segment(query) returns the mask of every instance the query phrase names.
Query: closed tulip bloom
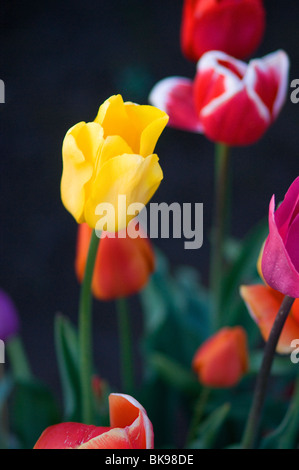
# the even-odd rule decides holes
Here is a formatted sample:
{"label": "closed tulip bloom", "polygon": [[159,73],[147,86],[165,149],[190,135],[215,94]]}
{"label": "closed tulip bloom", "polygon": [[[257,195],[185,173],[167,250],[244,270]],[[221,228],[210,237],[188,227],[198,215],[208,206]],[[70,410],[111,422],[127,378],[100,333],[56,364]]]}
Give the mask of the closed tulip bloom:
{"label": "closed tulip bloom", "polygon": [[202,133],[213,142],[219,142],[232,146],[239,146],[252,144],[258,141],[277,117],[286,99],[288,84],[289,58],[284,51],[280,50],[259,59],[251,60],[248,64],[219,51],[206,52],[198,62],[196,74],[194,81],[183,77],[171,77],[164,79],[157,83],[151,92],[150,97],[150,102],[169,114],[169,125],[181,129]]}
{"label": "closed tulip bloom", "polygon": [[[257,284],[253,285],[243,285],[240,289],[240,293],[247,307],[249,313],[259,328],[262,336],[265,342],[268,340],[271,330],[284,297],[284,295],[265,284]],[[296,299],[288,315],[278,341],[276,348],[276,352],[282,354],[290,354],[294,348],[291,345],[292,340],[299,337],[299,300]]]}
{"label": "closed tulip bloom", "polygon": [[269,207],[269,234],[264,245],[261,261],[261,267],[264,280],[269,286],[285,295],[295,298],[299,297],[299,251],[298,247],[299,239],[299,177],[297,177],[291,185],[286,194],[284,199],[275,211],[275,195],[272,196]]}
{"label": "closed tulip bloom", "polygon": [[153,449],[154,443],[154,437],[152,425],[144,408],[135,399],[130,396],[122,394],[110,394],[109,399],[110,427],[101,427],[72,422],[62,423],[48,427],[42,434],[36,443],[33,449]]}
{"label": "closed tulip bloom", "polygon": [[[136,293],[142,289],[146,284],[155,267],[155,256],[150,241],[139,227],[140,236],[133,238],[129,236],[126,229],[113,235],[106,234],[100,241],[95,263],[92,285],[92,291],[94,296],[101,300],[109,300],[128,296]],[[78,228],[77,248],[75,264],[76,273],[79,281],[82,282],[84,274],[89,245],[92,229],[86,224],[80,224]]]}
{"label": "closed tulip bloom", "polygon": [[18,334],[20,327],[19,315],[16,307],[10,296],[4,291],[0,289],[0,340],[7,341]]}
{"label": "closed tulip bloom", "polygon": [[258,47],[263,37],[265,28],[265,11],[262,0],[184,0],[181,30],[181,44],[182,50],[186,57],[192,61],[196,61],[206,52],[212,50],[219,50],[240,59],[244,59],[250,56]]}
{"label": "closed tulip bloom", "polygon": [[[163,176],[157,155],[153,153],[157,141],[168,120],[167,114],[149,105],[142,106],[129,102],[124,102],[120,94],[111,97],[102,104],[94,121],[86,123],[82,122],[75,125],[67,132],[63,142],[63,170],[61,182],[61,193],[62,201],[66,208],[74,217],[78,223],[87,223],[90,227],[95,228],[98,221],[97,208],[99,204],[109,204],[115,209],[115,218],[114,231],[124,229],[133,216],[127,216],[127,209],[130,204],[135,203],[146,204],[151,198],[159,186]],[[124,214],[118,214],[118,199],[120,195],[126,197],[126,203],[123,209]]]}
{"label": "closed tulip bloom", "polygon": [[246,331],[241,327],[237,326],[231,328],[227,327],[223,328],[203,343],[195,353],[192,363],[193,370],[197,373],[199,380],[202,384],[209,387],[222,388],[231,387],[237,385],[241,378],[248,371],[248,361],[247,338]]}

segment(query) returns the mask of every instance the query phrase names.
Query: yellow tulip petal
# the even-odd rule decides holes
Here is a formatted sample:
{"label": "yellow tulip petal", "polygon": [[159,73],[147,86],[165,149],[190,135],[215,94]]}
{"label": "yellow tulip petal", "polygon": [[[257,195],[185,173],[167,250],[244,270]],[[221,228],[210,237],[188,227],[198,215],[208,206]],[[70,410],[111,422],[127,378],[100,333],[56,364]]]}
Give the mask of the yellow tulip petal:
{"label": "yellow tulip petal", "polygon": [[140,106],[133,104],[128,104],[126,108],[129,117],[134,123],[138,124],[137,130],[140,135],[140,144],[138,152],[145,157],[153,153],[158,139],[166,125],[169,119],[166,113],[155,107],[146,105]]}
{"label": "yellow tulip petal", "polygon": [[[163,173],[159,164],[157,155],[151,155],[144,159],[142,156],[134,154],[123,154],[109,160],[104,164],[92,185],[92,191],[85,206],[85,219],[89,226],[95,228],[100,217],[96,213],[97,205],[103,203],[108,203],[113,205],[115,212],[115,232],[124,228],[134,216],[127,216],[127,209],[130,204],[138,202],[145,205],[150,199],[157,189],[163,177]],[[118,204],[119,200],[118,195],[126,196],[125,206],[119,211]]]}
{"label": "yellow tulip petal", "polygon": [[124,154],[133,154],[133,151],[125,141],[124,139],[119,136],[108,136],[105,140],[101,151],[97,165],[96,174],[108,160],[116,156]]}
{"label": "yellow tulip petal", "polygon": [[78,147],[81,151],[84,156],[86,161],[93,163],[96,162],[99,153],[104,142],[103,129],[98,123],[93,122],[89,122],[82,126],[76,134],[76,143]]}
{"label": "yellow tulip petal", "polygon": [[136,122],[129,119],[124,102],[121,95],[115,95],[104,102],[104,103],[100,108],[97,116],[95,122],[100,124],[103,128],[105,137],[109,136],[118,135],[125,140],[133,151],[133,153],[139,154],[140,133],[136,127]]}
{"label": "yellow tulip petal", "polygon": [[61,195],[62,201],[67,210],[73,215],[77,222],[81,222],[84,209],[85,199],[85,194],[84,185],[92,177],[93,168],[92,163],[86,162],[82,151],[77,147],[76,134],[84,127],[85,123],[79,123],[66,134],[63,144],[63,170],[61,182]]}

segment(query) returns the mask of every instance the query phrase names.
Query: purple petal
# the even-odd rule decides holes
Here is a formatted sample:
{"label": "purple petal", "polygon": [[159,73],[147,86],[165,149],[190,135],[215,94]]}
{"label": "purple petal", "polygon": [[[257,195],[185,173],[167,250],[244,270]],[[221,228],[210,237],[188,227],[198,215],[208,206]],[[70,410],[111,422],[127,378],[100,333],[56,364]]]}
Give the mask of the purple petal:
{"label": "purple petal", "polygon": [[0,339],[4,341],[17,334],[19,330],[20,325],[19,324],[19,318],[17,310],[11,298],[2,290],[0,290]]}

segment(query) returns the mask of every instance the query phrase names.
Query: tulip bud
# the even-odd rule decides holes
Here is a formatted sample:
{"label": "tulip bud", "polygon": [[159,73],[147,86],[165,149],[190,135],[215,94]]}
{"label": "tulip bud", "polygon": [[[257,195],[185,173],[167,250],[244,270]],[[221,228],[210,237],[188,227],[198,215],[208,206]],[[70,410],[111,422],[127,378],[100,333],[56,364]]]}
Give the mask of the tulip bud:
{"label": "tulip bud", "polygon": [[248,362],[247,339],[246,333],[242,327],[237,327],[229,328],[227,327],[220,330],[201,345],[195,354],[192,362],[192,366],[202,384],[209,387],[218,387],[220,388],[231,387],[237,384],[248,369]]}
{"label": "tulip bud", "polygon": [[265,28],[265,12],[262,0],[185,0],[184,2],[181,29],[181,44],[182,50],[185,56],[192,61],[196,61],[206,52],[212,50],[219,50],[240,59],[244,59],[250,56],[258,47],[263,37]]}
{"label": "tulip bud", "polygon": [[[138,235],[136,238],[131,238],[126,229],[118,233],[106,234],[101,238],[95,263],[92,285],[92,290],[95,297],[102,300],[110,300],[135,294],[145,286],[154,269],[155,263],[154,253],[149,240],[144,233],[144,237]],[[87,224],[82,224],[78,226],[77,250],[75,264],[75,268],[78,279],[81,283],[83,279],[85,267],[92,230]],[[143,234],[139,228],[139,235]]]}
{"label": "tulip bud", "polygon": [[299,177],[297,177],[291,185],[287,192],[283,201],[275,212],[275,198],[273,194],[269,207],[269,234],[266,240],[263,251],[261,265],[263,276],[266,283],[274,289],[285,295],[295,298],[299,298],[299,252],[298,248],[299,234]]}

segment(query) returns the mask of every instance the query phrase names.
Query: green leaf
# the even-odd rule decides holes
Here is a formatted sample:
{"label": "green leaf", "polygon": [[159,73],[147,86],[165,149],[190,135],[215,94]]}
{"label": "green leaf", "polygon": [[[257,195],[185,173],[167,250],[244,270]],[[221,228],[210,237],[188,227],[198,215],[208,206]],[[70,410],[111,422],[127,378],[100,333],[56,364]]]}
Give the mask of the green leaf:
{"label": "green leaf", "polygon": [[197,437],[188,447],[194,449],[210,449],[215,447],[217,438],[226,419],[230,411],[231,407],[230,403],[225,403],[225,404],[213,411],[203,423],[199,427]]}
{"label": "green leaf", "polygon": [[181,391],[189,394],[193,394],[197,395],[201,389],[201,387],[198,381],[191,371],[185,368],[175,361],[162,354],[158,353],[153,353],[149,358],[149,365],[157,372],[158,376],[162,379],[167,383]]}
{"label": "green leaf", "polygon": [[37,380],[34,379],[30,380],[17,380],[15,384],[12,400],[11,413],[11,426],[14,433],[23,447],[28,449],[32,448],[43,431],[49,426],[57,423],[61,421],[61,417],[59,408],[53,395],[49,389],[43,384]]}
{"label": "green leaf", "polygon": [[158,266],[148,285],[141,294],[141,299],[145,318],[143,344],[145,355],[151,355],[153,351],[159,352],[189,368],[193,356],[197,348],[210,335],[210,305],[206,294],[198,279],[198,274],[190,268],[181,268],[175,275],[171,274],[164,257],[158,252]]}
{"label": "green leaf", "polygon": [[[271,375],[280,377],[285,376],[293,377],[298,374],[298,369],[296,365],[291,362],[289,355],[285,356],[275,355],[271,369]],[[250,351],[250,357],[249,374],[255,375],[259,372],[262,362],[264,353],[262,349],[261,351]]]}
{"label": "green leaf", "polygon": [[223,314],[227,319],[227,324],[232,324],[236,323],[240,310],[240,306],[243,302],[239,294],[240,285],[246,283],[251,283],[257,280],[258,276],[256,267],[259,254],[268,232],[268,227],[267,222],[263,220],[255,227],[243,241],[239,243],[240,248],[236,257],[223,280],[222,289],[222,303],[224,311]]}
{"label": "green leaf", "polygon": [[55,339],[56,353],[62,387],[64,406],[64,420],[72,421],[76,421],[80,420],[80,393],[79,370],[79,347],[77,333],[70,321],[65,317],[61,315],[57,315],[55,319]]}
{"label": "green leaf", "polygon": [[277,429],[266,436],[263,440],[260,447],[263,449],[292,449],[296,448],[298,444],[299,430],[299,378],[297,380],[292,400],[286,413],[285,416],[280,425]]}
{"label": "green leaf", "polygon": [[2,449],[8,447],[9,438],[8,434],[8,430],[6,428],[6,420],[4,416],[4,409],[7,403],[7,401],[12,391],[13,385],[12,378],[8,375],[4,375],[0,381],[0,448]]}

